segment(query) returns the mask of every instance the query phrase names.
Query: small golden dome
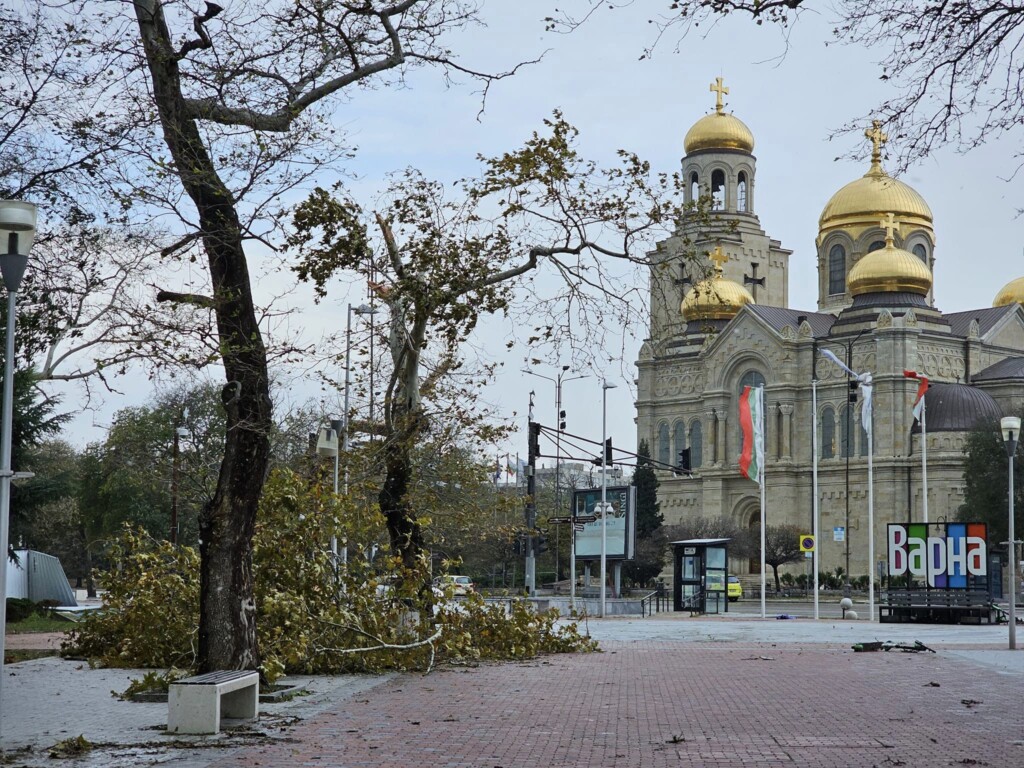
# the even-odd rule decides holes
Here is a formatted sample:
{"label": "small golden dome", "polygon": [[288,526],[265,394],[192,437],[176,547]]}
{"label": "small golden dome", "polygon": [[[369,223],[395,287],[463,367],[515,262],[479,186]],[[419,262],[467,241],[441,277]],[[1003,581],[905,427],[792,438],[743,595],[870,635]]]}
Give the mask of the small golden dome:
{"label": "small golden dome", "polygon": [[754,298],[746,288],[733,281],[724,278],[722,265],[730,259],[722,250],[720,246],[716,246],[715,250],[708,256],[714,264],[714,274],[709,278],[698,282],[682,301],[681,312],[685,320],[689,322],[697,320],[727,320],[735,316],[744,305],[754,303]]}
{"label": "small golden dome", "polygon": [[1024,276],[1011,281],[1002,288],[994,299],[993,306],[996,307],[1017,303],[1024,304]]}
{"label": "small golden dome", "polygon": [[871,167],[864,176],[846,185],[834,194],[823,209],[819,219],[819,240],[823,231],[841,227],[873,226],[878,219],[888,213],[892,213],[909,229],[917,226],[931,231],[933,222],[932,212],[923,197],[910,186],[889,176],[881,166],[881,151],[888,137],[881,129],[882,122],[875,120],[872,129],[865,130],[865,136],[872,141]]}
{"label": "small golden dome", "polygon": [[703,117],[694,124],[687,133],[684,140],[684,151],[688,154],[701,150],[730,149],[752,153],[754,146],[754,139],[750,129],[740,120],[731,114],[716,112]]}
{"label": "small golden dome", "polygon": [[895,247],[893,231],[899,228],[892,213],[888,213],[886,220],[879,222],[887,231],[886,244],[884,248],[870,252],[860,259],[849,272],[849,289],[853,296],[871,293],[907,292],[926,296],[932,285],[932,275],[926,264],[918,257],[912,253]]}

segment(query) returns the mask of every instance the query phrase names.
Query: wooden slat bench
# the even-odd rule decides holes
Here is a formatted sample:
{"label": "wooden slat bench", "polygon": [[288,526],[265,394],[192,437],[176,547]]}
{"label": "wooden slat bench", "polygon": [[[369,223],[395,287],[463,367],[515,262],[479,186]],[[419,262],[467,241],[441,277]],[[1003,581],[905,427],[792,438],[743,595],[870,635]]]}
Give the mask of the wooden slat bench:
{"label": "wooden slat bench", "polygon": [[956,624],[965,623],[994,623],[995,613],[990,594],[984,591],[929,589],[891,590],[882,599],[879,609],[879,622],[911,622]]}
{"label": "wooden slat bench", "polygon": [[259,684],[259,673],[249,670],[236,671],[218,671],[179,680],[170,685],[168,701],[168,732],[188,734],[215,734],[219,732],[222,718],[255,720],[258,716]]}

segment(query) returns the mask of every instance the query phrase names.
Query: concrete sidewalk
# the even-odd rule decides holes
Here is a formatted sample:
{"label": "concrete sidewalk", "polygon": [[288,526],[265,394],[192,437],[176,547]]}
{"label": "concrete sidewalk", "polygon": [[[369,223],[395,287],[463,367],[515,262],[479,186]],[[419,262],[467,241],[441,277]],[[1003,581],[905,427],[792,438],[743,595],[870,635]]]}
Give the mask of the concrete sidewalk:
{"label": "concrete sidewalk", "polygon": [[[311,678],[312,694],[286,704],[261,706],[260,726],[209,737],[171,738],[165,734],[166,704],[122,703],[109,694],[140,674],[121,670],[91,670],[82,663],[45,659],[9,666],[4,682],[3,740],[10,765],[56,765],[45,749],[59,740],[81,734],[99,747],[84,757],[58,763],[78,768],[163,765],[178,768],[281,766],[425,766],[506,768],[562,766],[837,766],[1018,766],[1024,764],[1024,722],[1019,692],[1024,681],[1024,652],[1006,651],[1007,627],[886,626],[867,622],[694,619],[669,614],[664,618],[590,620],[586,627],[602,644],[604,653],[552,656],[526,663],[441,668],[430,675]],[[850,644],[869,640],[922,641],[938,653],[853,653]]]}

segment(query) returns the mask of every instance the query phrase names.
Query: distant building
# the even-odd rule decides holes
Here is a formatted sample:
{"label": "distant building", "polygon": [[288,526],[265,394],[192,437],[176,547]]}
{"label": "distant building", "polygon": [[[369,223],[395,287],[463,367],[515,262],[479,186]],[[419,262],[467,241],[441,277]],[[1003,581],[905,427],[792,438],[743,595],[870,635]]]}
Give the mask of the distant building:
{"label": "distant building", "polygon": [[[813,311],[788,307],[790,251],[764,233],[757,213],[758,187],[753,134],[737,117],[724,111],[720,78],[716,110],[698,120],[685,136],[682,164],[688,200],[710,194],[713,209],[710,229],[685,219],[675,236],[659,244],[651,277],[650,333],[640,352],[637,409],[638,439],[648,440],[654,460],[677,465],[680,451],[689,447],[693,477],[659,471],[661,511],[668,525],[694,516],[727,517],[749,528],[759,526],[758,487],[738,473],[740,445],[737,398],[746,385],[765,385],[767,524],[794,524],[810,533],[812,514],[812,379],[818,382],[820,550],[824,570],[845,565],[847,543],[834,541],[833,529],[842,528],[849,541],[851,575],[867,573],[867,442],[858,402],[850,404],[848,375],[820,354],[827,348],[857,372],[869,371],[875,377],[873,435],[876,558],[884,561],[885,523],[922,520],[924,512],[920,430],[910,413],[918,383],[902,375],[907,368],[929,377],[934,384],[926,395],[928,510],[931,522],[954,518],[963,501],[963,445],[974,425],[1022,410],[1024,401],[1024,278],[995,277],[997,261],[979,262],[978,280],[993,280],[994,306],[944,313],[935,306],[933,292],[936,240],[931,210],[919,192],[887,174],[881,165],[885,135],[877,123],[866,134],[873,146],[868,171],[836,192],[822,208],[814,251],[818,269],[818,306]],[[703,273],[692,269],[680,254],[693,247],[710,258]],[[734,566],[737,573],[758,569],[754,561]]]}

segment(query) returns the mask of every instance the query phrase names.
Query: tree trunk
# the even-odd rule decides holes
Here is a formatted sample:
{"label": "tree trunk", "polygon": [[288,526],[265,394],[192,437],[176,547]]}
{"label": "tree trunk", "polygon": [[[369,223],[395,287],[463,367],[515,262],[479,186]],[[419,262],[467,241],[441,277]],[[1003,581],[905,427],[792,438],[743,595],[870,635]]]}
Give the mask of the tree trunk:
{"label": "tree trunk", "polygon": [[254,309],[239,220],[230,191],[218,175],[194,119],[190,116],[182,93],[178,63],[159,0],[136,0],[135,7],[153,88],[153,98],[176,172],[197,210],[213,288],[213,302],[227,383],[221,393],[227,416],[225,449],[215,494],[201,512],[199,521],[201,566],[198,665],[200,673],[220,669],[251,669],[259,666],[252,570],[252,543],[257,507],[268,466],[271,414],[266,353]]}
{"label": "tree trunk", "polygon": [[386,521],[392,553],[400,557],[405,568],[410,569],[415,567],[418,555],[424,550],[424,540],[414,507],[408,496],[408,490],[413,470],[411,452],[419,431],[412,419],[405,419],[408,423],[391,435],[386,443],[384,460],[385,468],[385,478],[378,496],[379,506]]}

